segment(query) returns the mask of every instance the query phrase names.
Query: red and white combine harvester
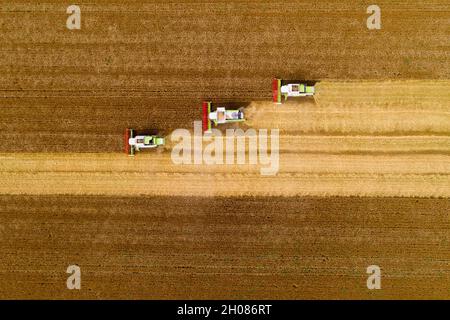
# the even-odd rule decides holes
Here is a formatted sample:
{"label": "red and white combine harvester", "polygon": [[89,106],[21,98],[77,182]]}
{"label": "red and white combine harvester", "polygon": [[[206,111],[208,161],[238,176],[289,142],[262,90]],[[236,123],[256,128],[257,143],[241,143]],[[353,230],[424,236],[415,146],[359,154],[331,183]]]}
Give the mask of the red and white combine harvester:
{"label": "red and white combine harvester", "polygon": [[288,97],[300,97],[313,96],[315,93],[315,86],[310,86],[304,83],[294,83],[276,78],[272,79],[273,102],[277,104],[282,104],[282,102],[287,100]]}
{"label": "red and white combine harvester", "polygon": [[135,151],[139,151],[143,149],[155,148],[159,146],[163,146],[165,143],[165,138],[155,135],[135,135],[135,131],[132,129],[126,129],[124,136],[124,151],[130,156],[134,156]]}
{"label": "red and white combine harvester", "polygon": [[214,123],[214,125],[229,123],[237,122],[241,122],[245,121],[244,113],[242,109],[228,109],[228,110],[224,107],[218,107],[213,111],[213,107],[211,102],[204,101],[202,105],[202,122],[203,132],[207,133],[211,132],[211,124]]}

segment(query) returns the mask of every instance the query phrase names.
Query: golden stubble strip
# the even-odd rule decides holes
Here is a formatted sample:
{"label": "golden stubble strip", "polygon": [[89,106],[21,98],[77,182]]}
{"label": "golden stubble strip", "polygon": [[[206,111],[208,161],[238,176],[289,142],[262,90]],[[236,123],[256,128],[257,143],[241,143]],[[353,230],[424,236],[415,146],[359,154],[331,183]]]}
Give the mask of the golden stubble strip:
{"label": "golden stubble strip", "polygon": [[401,154],[450,154],[450,136],[435,136],[431,135],[427,136],[416,135],[406,136],[351,136],[339,135],[335,136],[305,135],[295,135],[285,134],[280,137],[280,152],[330,154],[384,154],[388,155]]}
{"label": "golden stubble strip", "polygon": [[247,125],[253,128],[278,128],[286,133],[345,135],[408,135],[413,133],[417,135],[448,135],[450,129],[450,81],[371,81],[355,82],[336,82],[324,81],[317,84],[315,97],[301,100],[292,99],[281,105],[276,105],[267,101],[260,101],[252,102],[245,111],[248,118]]}
{"label": "golden stubble strip", "polygon": [[254,102],[246,109],[247,127],[258,129],[269,129],[280,128],[279,172],[274,176],[262,176],[260,170],[265,164],[219,165],[194,164],[176,165],[172,162],[170,138],[165,150],[140,153],[133,159],[121,154],[0,154],[0,194],[37,194],[123,195],[254,196],[331,196],[371,196],[450,197],[450,136],[450,81],[400,81],[332,82],[324,81],[317,84],[317,94],[314,99],[291,100],[279,107],[270,102]]}
{"label": "golden stubble strip", "polygon": [[173,196],[372,196],[376,197],[391,196],[416,197],[450,197],[449,175],[381,174],[280,174],[276,177],[264,177],[256,175],[238,173],[227,175],[222,174],[190,173],[183,174],[177,173],[157,173],[153,174],[143,173],[88,173],[50,173],[26,173],[19,176],[13,173],[7,173],[2,176],[3,180],[0,186],[0,193],[15,194],[42,195],[68,194],[76,195],[135,196],[143,195],[152,196],[156,195]]}
{"label": "golden stubble strip", "polygon": [[0,194],[30,194],[37,195],[60,194],[95,195],[158,195],[217,196],[300,196],[304,195],[317,196],[391,196],[446,197],[450,196],[450,157],[446,155],[348,155],[280,154],[280,170],[276,176],[261,176],[260,165],[176,165],[172,163],[169,152],[159,153],[140,154],[131,159],[121,154],[0,154]]}

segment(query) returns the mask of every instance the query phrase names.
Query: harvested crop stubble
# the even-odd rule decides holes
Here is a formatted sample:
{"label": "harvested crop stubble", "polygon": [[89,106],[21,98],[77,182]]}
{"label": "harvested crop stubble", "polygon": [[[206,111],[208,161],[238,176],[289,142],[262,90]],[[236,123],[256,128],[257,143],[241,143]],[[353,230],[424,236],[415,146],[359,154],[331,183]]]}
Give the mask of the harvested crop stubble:
{"label": "harvested crop stubble", "polygon": [[247,124],[251,127],[258,128],[278,128],[285,133],[303,133],[334,135],[344,134],[349,135],[408,135],[413,134],[434,135],[449,135],[450,128],[450,81],[374,81],[352,82],[334,82],[324,81],[316,85],[317,94],[312,98],[306,99],[303,103],[293,100],[289,100],[281,106],[265,101],[252,102],[246,110],[249,120]]}
{"label": "harvested crop stubble", "polygon": [[2,155],[0,193],[5,194],[77,194],[106,195],[185,195],[194,196],[200,194],[207,196],[296,196],[311,195],[324,196],[329,195],[446,197],[450,196],[450,157],[445,155],[399,155],[395,156],[347,155],[282,154],[280,160],[280,172],[275,176],[261,176],[258,165],[174,165],[167,153],[160,154],[140,155],[131,160],[119,154],[39,154]]}

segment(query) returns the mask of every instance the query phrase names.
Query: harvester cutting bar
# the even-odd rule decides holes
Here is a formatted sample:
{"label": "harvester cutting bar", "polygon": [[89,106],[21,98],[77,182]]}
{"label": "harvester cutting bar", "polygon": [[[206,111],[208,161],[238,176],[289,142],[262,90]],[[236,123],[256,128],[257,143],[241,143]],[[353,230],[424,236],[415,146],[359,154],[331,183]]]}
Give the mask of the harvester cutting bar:
{"label": "harvester cutting bar", "polygon": [[127,129],[125,130],[124,139],[124,150],[128,155],[133,156],[134,154],[134,146],[131,146],[129,143],[129,139],[132,138],[133,138],[133,129]]}
{"label": "harvester cutting bar", "polygon": [[209,118],[209,115],[211,111],[211,102],[208,102],[204,101],[202,105],[202,127],[204,132],[212,130],[211,129],[211,122]]}
{"label": "harvester cutting bar", "polygon": [[276,78],[275,77],[272,81],[273,100],[276,104],[281,104],[281,80]]}

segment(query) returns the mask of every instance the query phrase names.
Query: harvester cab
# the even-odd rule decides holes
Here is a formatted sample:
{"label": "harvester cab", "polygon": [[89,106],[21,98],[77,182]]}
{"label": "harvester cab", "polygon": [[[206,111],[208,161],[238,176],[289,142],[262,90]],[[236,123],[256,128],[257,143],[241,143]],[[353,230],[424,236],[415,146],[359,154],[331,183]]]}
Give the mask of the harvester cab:
{"label": "harvester cab", "polygon": [[133,129],[126,129],[124,137],[125,152],[130,156],[134,156],[135,151],[140,151],[141,149],[154,148],[165,145],[165,138],[155,135],[134,135],[135,133]]}
{"label": "harvester cab", "polygon": [[276,104],[280,104],[284,101],[286,101],[288,97],[298,97],[313,96],[315,92],[315,87],[302,83],[287,83],[283,80],[276,78],[272,80],[273,100]]}
{"label": "harvester cab", "polygon": [[244,112],[240,109],[227,110],[225,107],[217,107],[213,112],[212,102],[208,102],[204,101],[202,107],[202,124],[204,132],[211,132],[211,126],[213,122],[216,127],[218,124],[222,124],[236,122],[241,122],[245,121]]}

